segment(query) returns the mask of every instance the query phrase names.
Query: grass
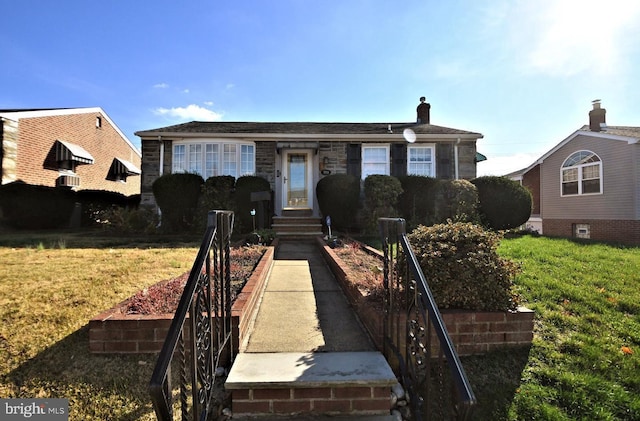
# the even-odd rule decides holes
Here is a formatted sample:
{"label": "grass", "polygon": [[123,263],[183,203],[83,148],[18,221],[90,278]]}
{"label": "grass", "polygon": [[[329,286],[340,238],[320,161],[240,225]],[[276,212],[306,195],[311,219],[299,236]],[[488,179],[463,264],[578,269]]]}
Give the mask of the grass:
{"label": "grass", "polygon": [[474,386],[479,402],[476,419],[509,420],[640,420],[640,250],[593,243],[580,243],[558,239],[526,237],[503,240],[500,255],[522,263],[523,272],[515,281],[526,305],[537,313],[534,338],[531,348],[514,352],[500,352],[478,357],[465,358],[463,362]]}
{"label": "grass", "polygon": [[[157,356],[153,355],[118,356],[88,354],[88,319],[122,301],[137,291],[158,281],[179,275],[190,269],[199,241],[179,238],[166,239],[98,237],[84,233],[53,233],[48,235],[2,235],[0,242],[0,397],[54,397],[70,399],[70,419],[95,420],[154,420],[146,388]],[[597,244],[582,244],[564,240],[528,237],[503,240],[499,253],[522,264],[523,273],[515,280],[527,306],[536,312],[535,336],[531,348],[464,358],[463,362],[480,403],[474,418],[478,420],[640,420],[640,250]]]}
{"label": "grass", "polygon": [[141,242],[136,239],[98,238],[89,233],[63,234],[2,236],[0,252],[0,397],[45,397],[68,398],[70,402],[70,419],[97,420],[150,420],[154,418],[147,391],[147,386],[156,359],[156,355],[113,356],[88,354],[88,321],[100,312],[113,306],[143,288],[162,280],[177,276],[189,270],[197,252],[197,242],[181,243],[172,238],[166,243]]}

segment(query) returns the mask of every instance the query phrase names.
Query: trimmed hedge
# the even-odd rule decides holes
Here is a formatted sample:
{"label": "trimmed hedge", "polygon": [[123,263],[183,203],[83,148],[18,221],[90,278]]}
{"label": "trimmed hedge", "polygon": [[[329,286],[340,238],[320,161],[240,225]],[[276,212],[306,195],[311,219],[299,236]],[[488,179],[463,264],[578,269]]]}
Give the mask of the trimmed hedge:
{"label": "trimmed hedge", "polygon": [[19,229],[39,229],[68,228],[76,200],[76,193],[68,188],[52,187],[33,185],[18,181],[0,186],[0,203],[5,221],[9,226]]}
{"label": "trimmed hedge", "polygon": [[155,180],[152,187],[156,202],[162,212],[162,222],[161,227],[164,232],[178,232],[189,231],[194,228],[194,222],[202,185],[204,181],[200,175],[188,173],[177,173],[173,174],[165,174]]}
{"label": "trimmed hedge", "polygon": [[235,190],[235,224],[234,231],[240,233],[247,233],[253,230],[253,219],[250,213],[254,206],[253,202],[251,202],[251,192],[272,191],[269,182],[264,178],[257,176],[243,176],[236,179]]}
{"label": "trimmed hedge", "polygon": [[197,215],[197,225],[203,232],[206,228],[208,212],[212,210],[233,210],[235,207],[234,197],[235,187],[235,178],[232,176],[225,175],[219,176],[209,177],[202,186]]}
{"label": "trimmed hedge", "polygon": [[514,291],[513,277],[521,270],[515,263],[500,257],[496,251],[502,236],[494,232],[484,230],[481,226],[470,223],[451,223],[439,224],[429,227],[421,226],[409,234],[408,237],[426,277],[430,288],[439,307],[481,311],[507,311],[517,309],[518,298]]}
{"label": "trimmed hedge", "polygon": [[473,184],[466,180],[439,180],[435,187],[434,198],[433,223],[444,223],[450,220],[457,222],[478,222],[478,193],[476,188]]}
{"label": "trimmed hedge", "polygon": [[319,180],[316,186],[316,194],[323,217],[331,216],[332,227],[339,230],[347,230],[355,227],[355,221],[359,203],[360,191],[360,183],[358,178],[352,175],[342,174],[336,174],[327,176]]}
{"label": "trimmed hedge", "polygon": [[364,207],[362,217],[366,232],[377,232],[378,228],[378,218],[383,217],[394,217],[398,216],[397,204],[399,196],[402,192],[402,187],[400,182],[395,176],[379,175],[370,175],[364,181]]}
{"label": "trimmed hedge", "polygon": [[488,176],[482,176],[471,181],[476,187],[478,191],[479,203],[479,212],[482,224],[488,228],[498,230],[504,230],[516,228],[525,223],[529,218],[531,214],[533,203],[531,194],[526,188],[519,183],[506,177]]}
{"label": "trimmed hedge", "polygon": [[429,225],[433,222],[434,195],[438,180],[431,177],[412,175],[398,176],[403,191],[398,198],[398,210],[401,216],[406,220],[409,227],[415,227],[421,224]]}

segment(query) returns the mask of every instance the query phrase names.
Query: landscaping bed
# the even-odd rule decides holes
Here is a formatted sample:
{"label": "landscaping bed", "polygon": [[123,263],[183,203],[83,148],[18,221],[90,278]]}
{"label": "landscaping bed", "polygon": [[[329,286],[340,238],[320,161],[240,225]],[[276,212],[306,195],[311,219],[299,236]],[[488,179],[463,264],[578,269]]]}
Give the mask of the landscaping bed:
{"label": "landscaping bed", "polygon": [[[383,334],[382,289],[382,256],[380,252],[355,242],[348,242],[343,247],[331,248],[319,239],[319,247],[350,302],[378,348],[382,349]],[[518,307],[517,311],[499,312],[457,310],[441,310],[446,327],[459,355],[473,355],[504,348],[530,346],[533,336],[534,312],[524,307]]]}
{"label": "landscaping bed", "polygon": [[[91,319],[89,323],[89,348],[91,353],[153,353],[160,352],[189,274],[188,272],[178,277],[160,282],[135,294],[135,295]],[[247,301],[245,289],[252,290],[263,283],[267,271],[273,258],[273,246],[234,247],[231,252],[231,289],[235,312],[234,311],[235,327],[239,324],[245,311],[254,310],[253,306],[249,305],[245,308]],[[239,305],[235,305],[237,300]]]}

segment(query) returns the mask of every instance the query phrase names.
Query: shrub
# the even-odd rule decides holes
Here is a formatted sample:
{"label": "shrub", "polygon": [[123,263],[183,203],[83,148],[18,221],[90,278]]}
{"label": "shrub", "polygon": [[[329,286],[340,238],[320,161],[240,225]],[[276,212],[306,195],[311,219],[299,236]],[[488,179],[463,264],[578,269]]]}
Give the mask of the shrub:
{"label": "shrub", "polygon": [[513,291],[513,277],[520,271],[516,264],[500,257],[496,250],[502,237],[493,231],[485,231],[481,226],[470,223],[450,222],[446,224],[438,224],[430,227],[420,226],[407,236],[414,250],[437,303],[440,308],[451,308],[482,311],[507,311],[516,309],[518,300]]}
{"label": "shrub", "polygon": [[253,228],[253,220],[250,212],[255,206],[251,199],[251,192],[269,191],[271,190],[269,182],[264,178],[256,176],[242,176],[237,179],[235,186],[235,224],[234,231],[241,233],[250,232]]}
{"label": "shrub", "polygon": [[201,189],[201,186],[204,181],[200,175],[186,173],[164,174],[153,182],[152,188],[156,201],[162,212],[162,222],[161,226],[164,232],[178,232],[192,229]]}
{"label": "shrub", "polygon": [[503,230],[515,228],[523,224],[529,219],[532,208],[532,197],[530,192],[523,186],[517,182],[504,177],[488,176],[479,177],[471,181],[477,188],[479,200],[479,212],[482,224],[488,228],[498,230]]}
{"label": "shrub", "polygon": [[347,230],[355,226],[355,218],[358,208],[360,193],[360,183],[358,178],[352,175],[342,174],[336,174],[327,176],[319,180],[316,186],[316,195],[318,200],[318,204],[323,216],[331,216],[332,226],[339,230]]}
{"label": "shrub", "polygon": [[67,228],[75,205],[76,193],[70,189],[58,187],[49,187],[38,185],[31,185],[18,181],[4,185],[0,187],[0,204],[3,216],[10,227],[21,229],[34,229]]}
{"label": "shrub", "polygon": [[432,223],[444,223],[450,220],[457,222],[478,222],[478,195],[476,187],[467,180],[439,180],[434,190],[434,215]]}
{"label": "shrub", "polygon": [[123,194],[115,192],[100,190],[81,190],[76,193],[78,203],[79,201],[82,205],[81,224],[83,226],[89,226],[98,224],[98,221],[102,218],[102,214],[106,211],[110,211],[113,206],[126,207],[128,204],[128,198]]}
{"label": "shrub", "polygon": [[200,229],[204,231],[207,221],[207,215],[210,210],[233,210],[235,206],[234,201],[235,177],[226,175],[228,176],[217,176],[208,178],[202,186],[202,190],[198,207],[197,218],[197,224]]}
{"label": "shrub", "polygon": [[367,232],[377,232],[378,217],[394,217],[398,215],[397,206],[398,199],[402,191],[401,183],[396,177],[383,175],[370,175],[364,181],[364,193],[365,197],[364,201],[363,218],[364,227]]}
{"label": "shrub", "polygon": [[403,191],[398,200],[398,210],[401,216],[406,220],[409,227],[415,227],[420,224],[431,225],[433,220],[433,214],[435,186],[437,185],[438,180],[431,177],[412,175],[407,175],[398,177]]}
{"label": "shrub", "polygon": [[111,208],[103,211],[99,214],[100,222],[104,228],[119,234],[151,234],[155,233],[158,221],[158,216],[152,209],[146,208],[127,208],[116,206],[112,206]]}

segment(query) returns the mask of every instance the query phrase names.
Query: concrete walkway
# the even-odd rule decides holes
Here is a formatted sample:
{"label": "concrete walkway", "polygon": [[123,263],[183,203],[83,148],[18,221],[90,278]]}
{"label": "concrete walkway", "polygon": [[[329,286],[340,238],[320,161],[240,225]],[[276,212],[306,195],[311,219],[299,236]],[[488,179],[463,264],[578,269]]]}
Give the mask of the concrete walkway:
{"label": "concrete walkway", "polygon": [[255,322],[254,327],[246,346],[241,352],[252,353],[301,352],[321,352],[374,351],[375,348],[361,326],[336,280],[323,258],[315,243],[291,240],[280,243]]}

